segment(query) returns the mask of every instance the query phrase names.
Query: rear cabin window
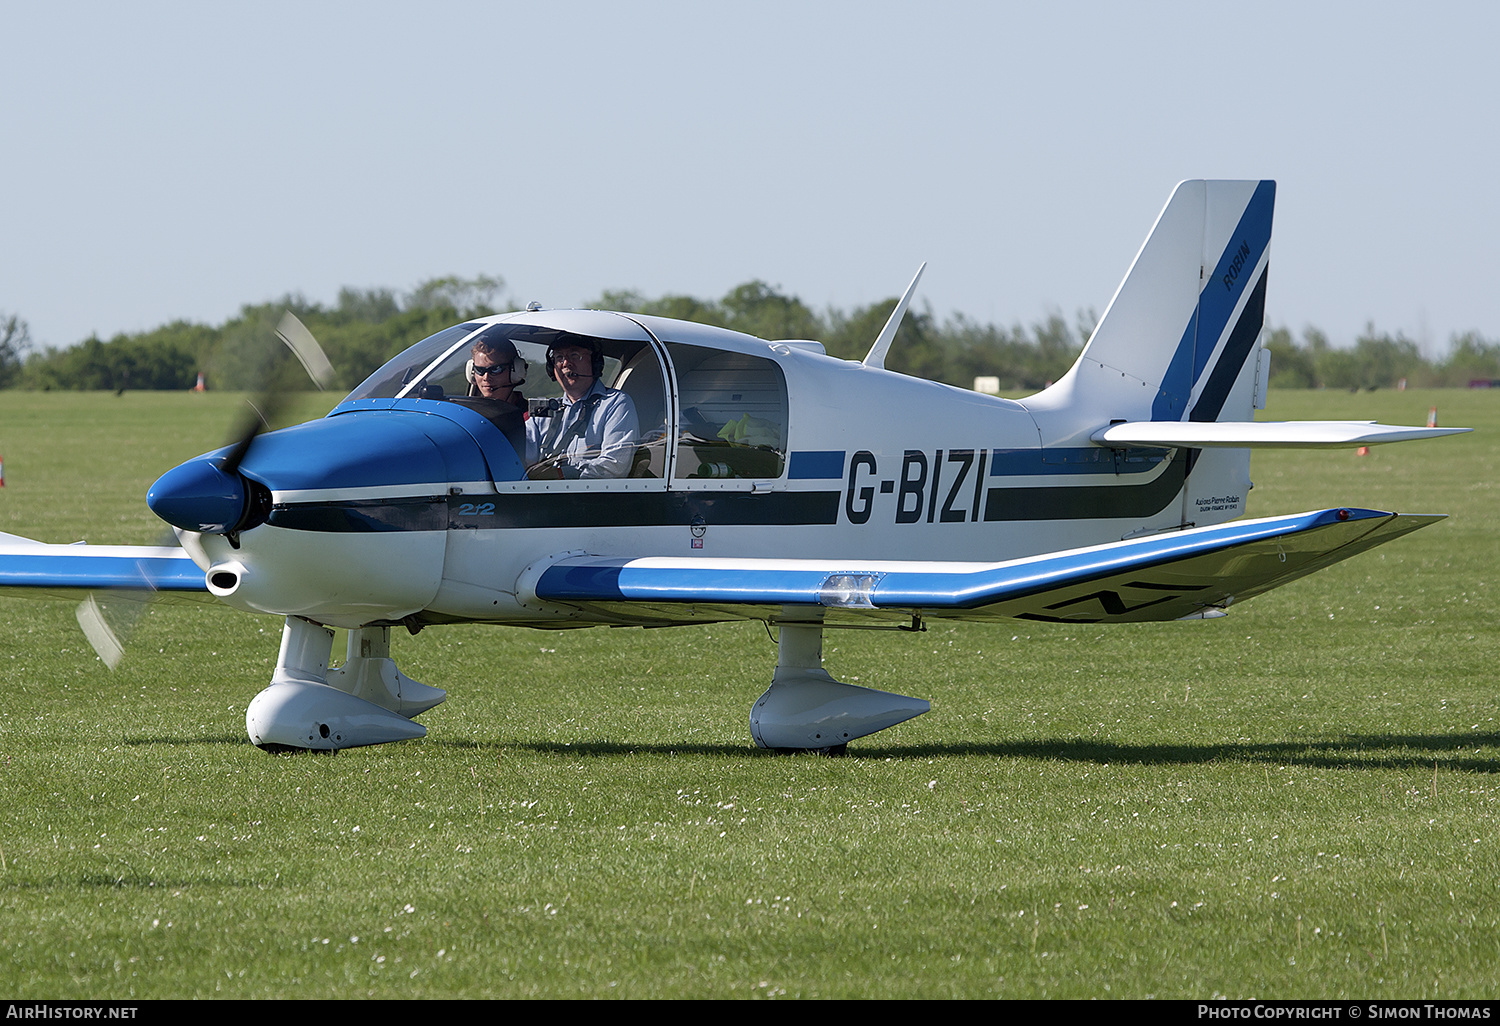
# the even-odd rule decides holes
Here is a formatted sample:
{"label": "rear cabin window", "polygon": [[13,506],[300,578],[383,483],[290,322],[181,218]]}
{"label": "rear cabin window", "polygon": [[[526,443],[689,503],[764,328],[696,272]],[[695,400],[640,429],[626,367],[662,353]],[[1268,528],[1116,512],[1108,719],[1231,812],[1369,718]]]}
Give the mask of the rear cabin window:
{"label": "rear cabin window", "polygon": [[677,477],[690,479],[745,478],[780,478],[784,470],[788,425],[788,400],[784,374],[774,360],[678,343],[667,343],[677,378],[680,416],[676,459]]}

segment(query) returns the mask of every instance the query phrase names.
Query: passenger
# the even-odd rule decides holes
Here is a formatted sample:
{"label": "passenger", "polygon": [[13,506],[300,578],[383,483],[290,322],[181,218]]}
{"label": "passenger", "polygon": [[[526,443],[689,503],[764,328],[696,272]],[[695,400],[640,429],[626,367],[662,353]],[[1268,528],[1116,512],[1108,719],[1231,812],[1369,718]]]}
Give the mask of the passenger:
{"label": "passenger", "polygon": [[523,410],[528,406],[518,387],[525,382],[525,362],[520,357],[513,343],[505,338],[492,339],[480,338],[472,346],[469,377],[471,395],[508,403]]}
{"label": "passenger", "polygon": [[528,477],[535,479],[576,479],[623,478],[630,474],[639,439],[638,421],[633,402],[624,392],[606,387],[599,379],[604,367],[603,348],[597,340],[579,338],[548,349],[547,374],[563,388],[564,397],[534,406],[527,427],[527,447]]}

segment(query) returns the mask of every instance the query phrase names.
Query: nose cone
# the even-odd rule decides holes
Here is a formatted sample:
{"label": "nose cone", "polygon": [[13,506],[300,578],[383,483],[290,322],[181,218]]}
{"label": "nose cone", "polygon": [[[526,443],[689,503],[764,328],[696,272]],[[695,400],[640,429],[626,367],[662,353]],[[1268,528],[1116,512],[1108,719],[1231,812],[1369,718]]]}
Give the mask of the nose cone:
{"label": "nose cone", "polygon": [[245,480],[238,474],[228,474],[221,470],[216,459],[201,457],[178,466],[160,477],[148,492],[147,501],[151,510],[164,521],[183,530],[204,533],[225,533],[233,529],[244,518],[248,503],[248,490]]}

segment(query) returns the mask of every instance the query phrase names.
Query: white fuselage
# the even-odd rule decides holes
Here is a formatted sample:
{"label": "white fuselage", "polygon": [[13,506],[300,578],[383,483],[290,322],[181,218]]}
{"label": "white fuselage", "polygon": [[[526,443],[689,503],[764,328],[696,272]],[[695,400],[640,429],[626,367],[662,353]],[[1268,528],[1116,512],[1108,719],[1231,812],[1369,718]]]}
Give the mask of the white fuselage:
{"label": "white fuselage", "polygon": [[[437,479],[360,486],[345,471],[333,488],[277,489],[274,472],[265,473],[278,514],[241,535],[237,549],[221,534],[194,538],[213,591],[232,605],[345,627],[407,619],[541,624],[580,617],[577,610],[541,606],[517,585],[528,568],[565,554],[648,556],[996,561],[1232,518],[1244,511],[1244,454],[1218,455],[1215,508],[1186,509],[1182,453],[1077,444],[1086,430],[1141,415],[1139,409],[1082,410],[1064,427],[1054,411],[1043,419],[1067,444],[1051,444],[1028,405],[827,357],[804,343],[777,343],[686,322],[594,313],[552,312],[489,319],[495,322],[537,319],[562,328],[645,342],[646,364],[631,371],[645,427],[653,401],[661,407],[662,434],[652,476],[609,480]],[[778,447],[783,458],[756,466],[742,462],[755,448],[696,438],[692,421],[706,417],[714,424],[785,425]],[[415,513],[374,529],[343,514],[352,507],[383,506]],[[329,415],[354,427],[390,414],[367,403],[346,403]],[[742,461],[731,477],[703,476],[719,454]],[[441,403],[405,403],[442,416]],[[1205,456],[1192,476],[1207,478],[1212,465]]]}

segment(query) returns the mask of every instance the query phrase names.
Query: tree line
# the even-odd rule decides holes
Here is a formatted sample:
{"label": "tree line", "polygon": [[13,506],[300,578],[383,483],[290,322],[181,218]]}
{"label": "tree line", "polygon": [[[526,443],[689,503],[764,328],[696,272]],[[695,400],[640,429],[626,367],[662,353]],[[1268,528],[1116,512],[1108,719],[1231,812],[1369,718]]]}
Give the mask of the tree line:
{"label": "tree line", "polygon": [[1335,347],[1320,329],[1308,327],[1298,342],[1286,328],[1272,329],[1265,343],[1271,354],[1271,386],[1281,388],[1326,388],[1352,390],[1397,387],[1404,383],[1412,387],[1467,387],[1475,381],[1500,382],[1500,342],[1489,340],[1472,331],[1452,336],[1446,355],[1435,361],[1425,358],[1417,344],[1400,333],[1393,336],[1368,325],[1351,347]]}
{"label": "tree line", "polygon": [[[349,389],[403,349],[449,325],[511,307],[500,299],[505,284],[499,277],[433,278],[402,295],[389,288],[343,288],[332,306],[293,295],[273,303],[246,306],[219,327],[179,321],[145,332],[87,339],[71,348],[34,348],[24,319],[0,312],[0,387],[51,390],[190,389],[202,374],[209,389],[250,391],[264,380],[272,330],[284,309],[294,312],[319,340],[338,374],[335,388]],[[1093,311],[1081,311],[1071,323],[1056,312],[1028,326],[981,324],[958,313],[940,322],[929,309],[907,311],[886,363],[892,370],[969,388],[979,376],[997,377],[1002,392],[1035,391],[1060,377],[1072,364],[1098,321]],[[1377,332],[1372,324],[1350,347],[1335,347],[1317,328],[1307,328],[1299,340],[1283,327],[1269,334],[1273,388],[1390,388],[1403,381],[1415,387],[1462,387],[1474,380],[1500,380],[1500,344],[1472,332],[1454,337],[1445,358],[1428,361],[1411,339]],[[898,302],[894,297],[850,311],[814,308],[759,279],[737,286],[717,300],[670,294],[652,299],[634,291],[608,291],[582,306],[672,317],[720,326],[766,339],[816,339],[832,357],[861,360]]]}

